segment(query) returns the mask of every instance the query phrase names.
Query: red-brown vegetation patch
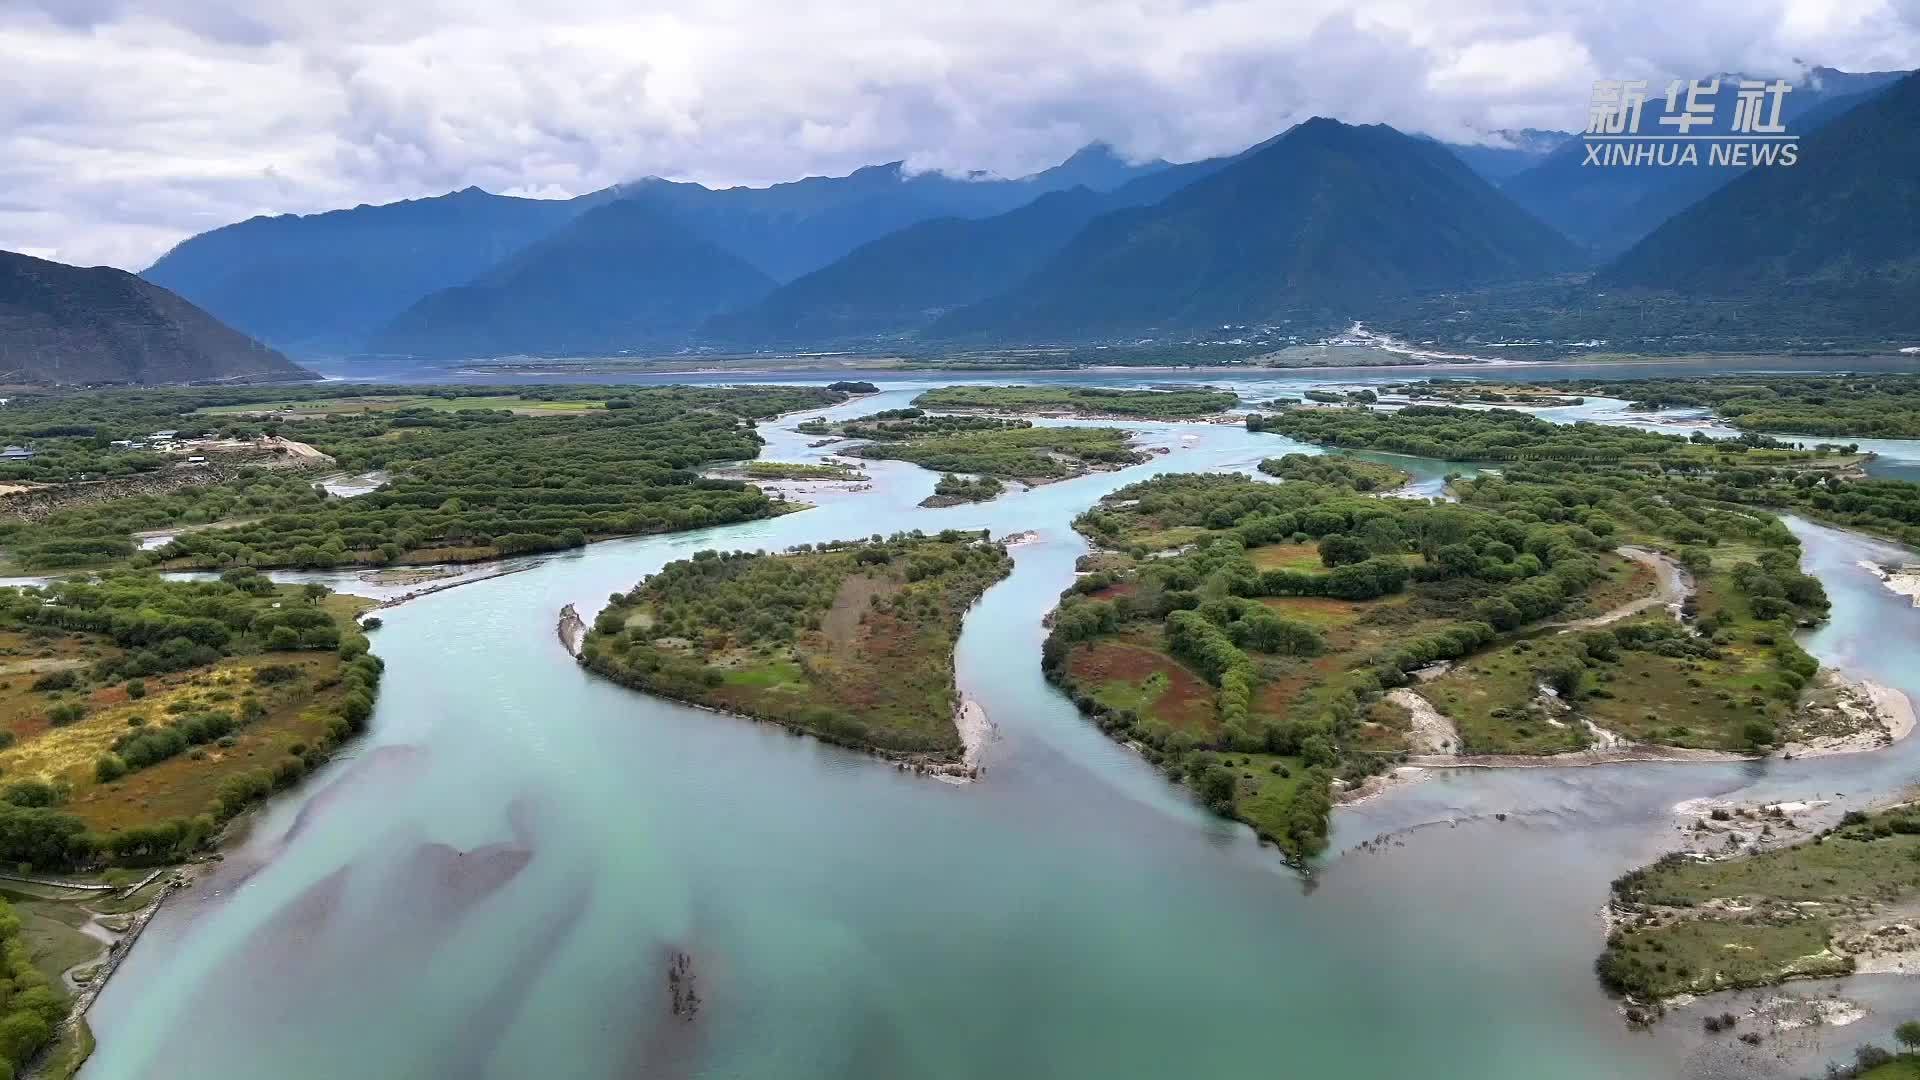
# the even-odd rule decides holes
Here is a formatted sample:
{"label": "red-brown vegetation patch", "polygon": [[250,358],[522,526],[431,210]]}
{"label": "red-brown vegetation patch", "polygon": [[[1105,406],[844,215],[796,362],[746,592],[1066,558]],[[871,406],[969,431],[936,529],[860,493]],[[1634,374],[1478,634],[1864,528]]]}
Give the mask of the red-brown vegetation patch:
{"label": "red-brown vegetation patch", "polygon": [[852,649],[862,638],[862,618],[874,612],[874,599],[900,592],[901,584],[891,579],[865,574],[852,574],[842,580],[831,606],[821,620],[821,630],[830,647],[837,653]]}
{"label": "red-brown vegetation patch", "polygon": [[1605,564],[1623,568],[1620,572],[1603,576],[1588,587],[1584,595],[1588,607],[1593,614],[1600,614],[1653,595],[1658,591],[1659,583],[1653,570],[1638,562],[1614,556],[1606,556]]}
{"label": "red-brown vegetation patch", "polygon": [[1107,683],[1120,682],[1139,687],[1155,674],[1163,675],[1167,684],[1145,711],[1143,718],[1156,720],[1175,730],[1210,732],[1216,727],[1213,687],[1168,655],[1147,647],[1115,641],[1102,641],[1076,648],[1068,660],[1068,671],[1076,683],[1091,690]]}

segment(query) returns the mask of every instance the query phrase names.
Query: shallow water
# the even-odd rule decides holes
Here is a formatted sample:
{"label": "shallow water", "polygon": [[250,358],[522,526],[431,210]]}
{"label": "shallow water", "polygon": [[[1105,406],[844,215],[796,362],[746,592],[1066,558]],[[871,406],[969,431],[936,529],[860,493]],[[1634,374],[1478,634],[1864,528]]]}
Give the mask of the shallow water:
{"label": "shallow water", "polygon": [[[1309,885],[1240,827],[1214,818],[1082,719],[1039,676],[1040,624],[1085,548],[1067,522],[1102,494],[1155,472],[1241,470],[1300,445],[1226,425],[1129,425],[1171,451],[1138,468],[1039,487],[978,506],[918,510],[936,476],[903,463],[869,462],[873,491],[828,494],[809,512],[690,534],[604,543],[387,611],[373,644],[389,666],[371,736],[299,794],[272,806],[212,879],[171,902],[92,1011],[101,1046],[85,1077],[542,1077],[1411,1076],[1484,1080],[1715,1075],[1727,1062],[1678,1027],[1652,1037],[1628,1033],[1590,975],[1607,880],[1655,852],[1673,827],[1672,804],[1700,795],[1870,797],[1915,775],[1920,739],[1880,754],[1797,762],[1451,772],[1339,811],[1325,868]],[[766,548],[915,527],[1039,531],[969,618],[956,656],[960,681],[1000,727],[982,783],[952,788],[763,725],[677,706],[588,678],[561,649],[552,628],[563,603],[589,612],[665,562],[703,548]],[[1839,532],[1795,523],[1835,601],[1834,622],[1809,636],[1809,649],[1913,692],[1920,615],[1854,565],[1876,546]],[[672,951],[691,953],[703,1007],[691,1023],[670,1017],[664,968]],[[834,452],[776,423],[765,456],[800,461]],[[899,384],[831,412],[852,416],[902,404],[925,384]],[[1920,998],[1897,984],[1871,1024]],[[1432,486],[1449,467],[1425,462],[1418,479]]]}

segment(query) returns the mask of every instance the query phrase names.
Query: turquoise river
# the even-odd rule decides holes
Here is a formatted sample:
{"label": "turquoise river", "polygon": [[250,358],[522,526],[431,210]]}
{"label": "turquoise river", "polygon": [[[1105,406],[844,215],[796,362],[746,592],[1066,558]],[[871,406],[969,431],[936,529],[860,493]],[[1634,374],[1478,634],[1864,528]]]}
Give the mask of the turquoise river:
{"label": "turquoise river", "polygon": [[[806,513],[694,533],[606,543],[391,608],[373,643],[389,667],[371,734],[299,792],[268,808],[215,872],[168,904],[90,1014],[100,1042],[86,1080],[363,1077],[962,1078],[1332,1077],[1479,1080],[1803,1076],[1920,1010],[1920,988],[1894,977],[1856,978],[1844,990],[1870,1007],[1866,1020],[1748,1047],[1706,1040],[1684,1014],[1648,1032],[1630,1032],[1591,974],[1608,880],[1672,842],[1675,803],[1702,796],[1885,799],[1920,774],[1920,738],[1877,753],[1800,761],[1447,771],[1336,812],[1334,847],[1307,880],[1238,826],[1212,817],[1140,759],[1104,737],[1040,678],[1042,622],[1086,548],[1068,522],[1103,494],[1156,472],[1253,469],[1259,459],[1306,447],[1225,424],[1136,424],[1143,444],[1169,448],[1146,465],[1015,493],[983,506],[919,509],[936,476],[902,463],[873,463],[871,490],[827,493]],[[677,706],[586,677],[555,639],[555,613],[570,602],[586,614],[666,562],[704,548],[766,548],[908,528],[1037,533],[968,618],[957,656],[959,682],[998,725],[981,782],[951,787],[755,723]],[[1902,554],[1856,536],[1796,521],[1808,564],[1834,596],[1834,619],[1806,639],[1824,661],[1920,694],[1920,613],[1854,564]],[[690,1022],[670,1015],[666,969],[674,953],[689,954],[703,1004]],[[930,383],[900,380],[829,413],[850,416],[901,404]],[[769,459],[818,458],[787,419],[763,425]],[[1256,399],[1335,379],[1258,379],[1219,379]],[[1627,423],[1619,402],[1594,402],[1579,416]],[[1449,467],[1412,462],[1429,493]],[[1887,459],[1920,459],[1903,443]]]}

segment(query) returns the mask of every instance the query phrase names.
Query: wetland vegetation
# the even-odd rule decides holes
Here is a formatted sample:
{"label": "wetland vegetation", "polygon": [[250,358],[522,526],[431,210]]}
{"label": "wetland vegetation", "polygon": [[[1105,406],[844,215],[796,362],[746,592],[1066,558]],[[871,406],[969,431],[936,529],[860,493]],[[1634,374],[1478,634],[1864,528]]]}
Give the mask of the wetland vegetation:
{"label": "wetland vegetation", "polygon": [[1597,482],[1659,498],[1671,493],[1700,504],[1791,512],[1909,544],[1920,543],[1920,483],[1870,477],[1860,467],[1867,459],[1854,445],[1791,443],[1752,433],[1735,440],[1713,440],[1702,434],[1684,437],[1589,423],[1557,425],[1522,412],[1415,405],[1392,413],[1357,408],[1291,409],[1281,413],[1249,416],[1248,427],[1333,447],[1389,451],[1463,462],[1526,463],[1535,475],[1550,475],[1567,484]]}
{"label": "wetland vegetation", "polygon": [[1383,691],[1408,684],[1418,668],[1471,655],[1506,631],[1586,602],[1625,568],[1608,538],[1569,515],[1529,520],[1468,507],[1360,495],[1351,484],[1269,483],[1221,475],[1174,475],[1120,489],[1074,522],[1099,548],[1056,613],[1042,665],[1100,725],[1188,783],[1216,810],[1242,819],[1295,858],[1323,847],[1333,781],[1357,785],[1411,748],[1412,718],[1383,701]]}
{"label": "wetland vegetation", "polygon": [[43,587],[0,590],[0,738],[0,773],[14,794],[0,810],[0,862],[43,869],[83,868],[103,862],[138,865],[182,859],[203,847],[226,821],[273,791],[284,789],[327,760],[337,746],[362,730],[370,716],[382,668],[354,619],[371,602],[333,594],[321,586],[279,586],[244,568],[212,581],[167,581],[150,574],[124,572],[58,581]]}
{"label": "wetland vegetation", "polygon": [[1593,381],[1578,384],[1587,392],[1632,400],[1634,408],[1648,411],[1678,407],[1702,407],[1743,430],[1778,434],[1860,438],[1920,438],[1920,375],[1861,374],[1842,376],[1725,376],[1631,381]]}
{"label": "wetland vegetation", "polygon": [[913,405],[927,409],[947,409],[1153,420],[1195,419],[1216,415],[1238,404],[1238,396],[1230,392],[1186,386],[1163,389],[1131,390],[1081,386],[1013,386],[961,384],[926,391],[914,399]]}
{"label": "wetland vegetation", "polygon": [[1859,464],[1858,450],[1836,445],[1806,448],[1753,435],[1736,442],[1715,441],[1702,434],[1689,438],[1596,423],[1556,424],[1524,412],[1503,409],[1483,410],[1416,404],[1391,412],[1360,408],[1296,408],[1248,417],[1248,427],[1327,446],[1393,452],[1449,461],[1474,462],[1550,461],[1591,462],[1709,468],[1733,464],[1751,467],[1790,466],[1842,469]]}
{"label": "wetland vegetation", "polygon": [[[1646,1004],[1684,993],[1702,993],[1866,971],[1912,971],[1920,964],[1920,933],[1911,924],[1911,911],[1920,897],[1920,815],[1910,806],[1847,814],[1837,825],[1789,846],[1765,847],[1764,838],[1788,831],[1804,806],[1778,804],[1756,810],[1717,808],[1694,827],[1704,841],[1727,837],[1726,851],[1674,852],[1613,882],[1608,943],[1595,966],[1607,988]],[[1742,834],[1760,834],[1761,844],[1742,844]]]}
{"label": "wetland vegetation", "polygon": [[248,568],[208,581],[173,581],[126,570],[0,591],[0,859],[10,871],[0,906],[0,1076],[11,1076],[34,1060],[46,1075],[71,1076],[92,1046],[83,1015],[71,1014],[68,986],[84,993],[111,973],[104,943],[135,933],[172,886],[168,873],[143,871],[195,858],[218,841],[228,821],[325,764],[345,741],[366,730],[383,670],[355,619],[371,603],[314,586],[280,586]]}
{"label": "wetland vegetation", "polygon": [[991,476],[968,477],[953,473],[945,473],[936,483],[933,495],[921,505],[956,505],[967,502],[983,502],[998,497],[1005,489],[1003,482]]}
{"label": "wetland vegetation", "polygon": [[869,478],[845,465],[818,463],[800,463],[756,460],[748,462],[740,471],[750,480],[824,480],[861,481]]}
{"label": "wetland vegetation", "polygon": [[[1806,741],[1875,738],[1886,718],[1837,706],[1792,632],[1826,617],[1821,584],[1798,570],[1799,542],[1764,506],[1814,507],[1812,494],[1849,486],[1845,449],[1804,449],[1757,438],[1727,445],[1588,424],[1571,429],[1512,412],[1417,406],[1395,413],[1307,407],[1248,419],[1248,427],[1341,447],[1503,462],[1503,471],[1450,482],[1457,505],[1363,496],[1400,486],[1397,469],[1338,456],[1290,455],[1261,464],[1280,486],[1218,476],[1167,476],[1118,491],[1075,523],[1100,548],[1056,615],[1045,668],[1103,728],[1141,748],[1220,811],[1242,819],[1296,857],[1322,843],[1328,781],[1350,788],[1402,760],[1579,752],[1652,757],[1671,750],[1763,753]],[[1797,500],[1761,495],[1775,485],[1807,493]]]}
{"label": "wetland vegetation", "polygon": [[[390,471],[390,482],[354,499],[328,495],[299,472],[242,468],[225,480],[146,494],[80,502],[0,522],[0,545],[23,570],[119,564],[167,569],[367,566],[477,561],[522,553],[565,549],[603,538],[703,527],[776,514],[784,507],[747,483],[701,477],[701,467],[755,457],[761,444],[751,421],[790,411],[838,403],[847,395],[818,388],[758,387],[738,389],[622,387],[599,408],[540,410],[529,416],[508,409],[464,407],[477,391],[423,405],[414,393],[392,408],[364,408],[372,396],[349,398],[315,393],[313,415],[257,423],[312,445],[352,472]],[[179,530],[157,550],[138,550],[135,530]],[[182,393],[165,397],[169,407],[195,406],[220,396]],[[257,404],[258,391],[234,391],[244,404]],[[111,412],[118,394],[93,398]],[[272,404],[306,392],[281,389]]]}
{"label": "wetland vegetation", "polygon": [[796,426],[801,433],[866,440],[841,452],[856,458],[904,460],[931,470],[1034,483],[1063,479],[1093,470],[1117,468],[1146,461],[1145,455],[1130,448],[1130,433],[1122,429],[1095,427],[1040,427],[1027,420],[969,415],[934,415],[916,407],[884,411],[837,424],[812,419]]}
{"label": "wetland vegetation", "polygon": [[1280,458],[1262,460],[1259,466],[1261,472],[1281,479],[1345,487],[1360,493],[1385,492],[1403,487],[1413,479],[1408,471],[1392,465],[1335,454],[1318,455],[1288,454]]}
{"label": "wetland vegetation", "polygon": [[580,660],[587,669],[617,682],[663,696],[773,721],[824,739],[929,768],[959,766],[967,750],[955,723],[959,703],[953,675],[953,650],[964,612],[1013,566],[1003,546],[980,533],[950,531],[806,546],[778,554],[706,551],[670,564],[626,594],[612,596],[585,638]]}
{"label": "wetland vegetation", "polygon": [[1895,439],[1920,437],[1920,375],[1882,374],[1831,375],[1722,375],[1651,379],[1597,379],[1497,382],[1443,378],[1384,388],[1404,391],[1412,400],[1539,407],[1580,405],[1590,396],[1627,399],[1635,411],[1648,412],[1680,408],[1702,408],[1743,431],[1794,436]]}

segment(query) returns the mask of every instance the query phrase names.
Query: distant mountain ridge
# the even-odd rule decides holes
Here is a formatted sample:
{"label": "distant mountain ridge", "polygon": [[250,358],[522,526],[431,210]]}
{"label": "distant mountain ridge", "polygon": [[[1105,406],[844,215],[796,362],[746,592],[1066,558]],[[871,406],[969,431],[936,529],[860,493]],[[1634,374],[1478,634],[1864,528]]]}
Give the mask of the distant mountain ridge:
{"label": "distant mountain ridge", "polygon": [[763,188],[712,188],[654,177],[565,200],[516,199],[471,188],[441,196],[311,214],[256,217],[184,240],[142,273],[147,279],[177,292],[251,335],[280,346],[312,353],[356,352],[404,311],[430,294],[473,281],[524,248],[557,232],[582,213],[619,198],[645,202],[781,282],[825,266],[861,244],[912,224],[942,216],[981,217],[1004,212],[1051,191],[1081,186],[1103,191],[1168,168],[1166,162],[1129,163],[1108,145],[1095,142],[1052,168],[1023,178],[963,177],[911,171],[901,162],[864,168],[842,177],[811,177]]}
{"label": "distant mountain ridge", "polygon": [[175,291],[245,332],[280,346],[312,352],[357,351],[369,335],[426,293],[471,280],[495,264],[560,227],[597,202],[594,196],[564,201],[511,198],[470,188],[443,196],[301,216],[258,217],[195,236],[176,246],[142,274],[147,280]]}
{"label": "distant mountain ridge", "polygon": [[[828,343],[917,330],[946,312],[1012,288],[1054,254],[1097,215],[1119,208],[1151,204],[1226,165],[1225,158],[1169,166],[1163,163],[1108,191],[1093,191],[1083,185],[1048,193],[1018,208],[985,218],[943,217],[909,226],[863,245],[835,262],[785,284],[753,306],[708,320],[703,336],[714,342],[737,344]],[[1083,176],[1074,167],[1085,151],[1059,168]]]}
{"label": "distant mountain ridge", "polygon": [[1443,144],[1478,174],[1496,184],[1535,165],[1575,136],[1568,132],[1528,128],[1515,130],[1502,129],[1485,133],[1484,141],[1472,143],[1447,143]]}
{"label": "distant mountain ridge", "polygon": [[985,219],[944,217],[914,224],[867,243],[832,264],[791,281],[744,310],[716,316],[707,322],[703,336],[722,342],[773,343],[796,341],[826,342],[891,333],[921,326],[951,307],[978,301],[1012,285],[1054,252],[1107,205],[1100,195],[1082,186],[1049,193],[1022,207]]}
{"label": "distant mountain ridge", "polygon": [[0,250],[0,382],[59,384],[131,383],[144,384],[201,381],[285,381],[318,378],[279,353],[230,328],[172,292],[126,272],[108,267],[81,268]]}
{"label": "distant mountain ridge", "polygon": [[842,177],[811,177],[762,188],[739,187],[711,189],[698,184],[650,178],[616,188],[617,197],[650,202],[688,227],[738,255],[777,281],[786,282],[826,266],[863,244],[909,226],[940,217],[979,218],[1006,212],[1049,192],[1080,186],[1100,192],[1167,168],[1165,161],[1130,166],[1105,144],[1093,144],[1057,166],[1025,178],[955,177],[936,172],[911,172],[902,161],[866,167]]}
{"label": "distant mountain ridge", "polygon": [[[1501,189],[1527,210],[1605,259],[1620,253],[1676,213],[1740,175],[1744,168],[1707,164],[1679,168],[1654,165],[1595,167],[1585,165],[1584,140],[1576,135],[1532,167],[1501,181]],[[1901,78],[1905,72],[1850,73],[1816,67],[1783,99],[1783,118],[1790,132],[1804,136]],[[1735,76],[1722,76],[1713,126],[1701,130],[1724,134],[1732,130]],[[1650,86],[1640,131],[1659,134],[1657,119],[1664,105],[1664,88]]]}
{"label": "distant mountain ridge", "polygon": [[677,343],[713,313],[750,303],[774,288],[772,280],[742,259],[705,239],[643,200],[614,200],[587,212],[555,234],[533,244],[469,284],[442,290],[421,299],[377,333],[372,345],[376,351],[431,356],[479,356],[521,353],[540,355],[611,353],[634,347]]}
{"label": "distant mountain ridge", "polygon": [[946,316],[929,328],[930,336],[1035,340],[1096,339],[1350,311],[1368,299],[1439,287],[1541,274],[1566,267],[1576,256],[1567,240],[1523,212],[1441,145],[1378,125],[1359,127],[1314,117],[1153,205],[1112,212],[1096,219],[1042,269],[1011,291]]}
{"label": "distant mountain ridge", "polygon": [[1839,302],[1859,303],[1863,292],[1883,294],[1881,300],[1920,314],[1920,73],[1906,77],[1799,141],[1797,165],[1754,169],[1665,223],[1596,276],[1597,284],[1667,290],[1690,296],[1769,294],[1792,285],[1832,291]]}
{"label": "distant mountain ridge", "polygon": [[[1586,168],[1580,137],[1531,129],[1491,132],[1473,146],[1315,118],[1232,156],[1178,165],[1128,161],[1107,144],[1089,144],[1055,167],[1019,179],[915,171],[900,162],[758,188],[715,189],[653,177],[564,201],[514,199],[471,189],[436,198],[299,217],[256,218],[185,241],[147,273],[265,339],[310,352],[389,352],[426,356],[834,346],[887,343],[1108,341],[1261,326],[1269,333],[1313,332],[1411,298],[1535,282],[1526,302],[1574,316],[1585,309],[1559,271],[1588,269],[1688,207],[1706,205],[1738,168]],[[1816,68],[1788,100],[1788,127],[1808,140],[1884,91],[1900,73],[1851,74]],[[1660,290],[1659,274],[1607,269],[1600,283]],[[1661,256],[1672,266],[1687,266],[1710,237],[1696,233]],[[1864,191],[1885,171],[1861,157],[1854,165]],[[1816,279],[1864,280],[1844,263],[1814,273]],[[1870,211],[1899,226],[1903,194]],[[1620,333],[1617,313],[1578,340]],[[1725,127],[1734,91],[1723,82],[1716,115]],[[1857,218],[1827,222],[1827,235],[1864,227]],[[1890,297],[1878,293],[1847,310],[1877,311]],[[1818,244],[1782,258],[1799,267]],[[1476,321],[1471,301],[1449,323]],[[1799,269],[1768,281],[1802,281]],[[1720,270],[1729,284],[1748,271]]]}

